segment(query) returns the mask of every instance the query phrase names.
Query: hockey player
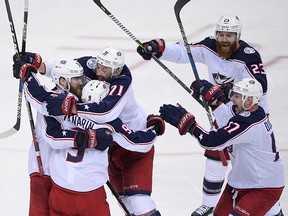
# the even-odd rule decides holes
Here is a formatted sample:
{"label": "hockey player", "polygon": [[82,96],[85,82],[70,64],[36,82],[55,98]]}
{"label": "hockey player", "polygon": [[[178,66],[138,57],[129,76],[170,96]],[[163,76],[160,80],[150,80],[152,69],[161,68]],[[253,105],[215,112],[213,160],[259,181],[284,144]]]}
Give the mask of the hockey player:
{"label": "hockey player", "polygon": [[[74,112],[78,116],[96,122],[103,123],[113,121],[118,117],[132,130],[142,130],[146,128],[147,116],[137,102],[136,102],[132,88],[132,77],[129,69],[124,63],[124,54],[119,50],[108,47],[96,57],[88,56],[76,59],[84,67],[84,74],[91,79],[98,79],[107,81],[110,85],[110,93],[99,104],[95,103],[85,104],[76,104],[74,98],[69,96],[65,97],[52,97],[47,101],[50,114],[55,116],[65,114],[70,115]],[[157,216],[161,214],[156,210],[156,206],[150,195],[152,190],[152,176],[153,168],[154,146],[147,153],[132,152],[115,143],[109,150],[109,177],[111,182],[122,197],[123,201],[131,213],[138,215],[143,215]],[[162,121],[156,116],[148,116],[148,122],[158,123]],[[162,123],[155,125],[156,132],[161,136],[163,130]],[[42,73],[49,72],[50,68],[49,64],[43,65],[42,63],[41,69]]]}
{"label": "hockey player", "polygon": [[[46,127],[46,134],[39,134],[41,139],[47,141],[55,150],[49,151],[50,155],[50,170],[53,181],[53,187],[50,196],[50,214],[57,215],[61,212],[70,215],[79,212],[83,212],[78,208],[86,205],[85,215],[110,215],[105,193],[103,190],[103,185],[107,180],[107,148],[111,141],[102,128],[107,128],[112,132],[113,140],[123,147],[134,151],[145,152],[150,150],[158,132],[164,133],[165,128],[164,123],[160,118],[161,128],[159,124],[158,119],[152,118],[147,122],[148,130],[134,132],[124,125],[120,119],[116,119],[112,122],[100,125],[77,116],[71,117],[63,116],[55,117],[44,116],[38,113],[39,118],[39,123],[41,123],[42,133]],[[52,78],[59,90],[74,92],[76,96],[80,97],[82,82],[80,78],[84,71],[77,61],[60,61],[53,66],[51,72]],[[25,86],[31,100],[41,112],[45,111],[45,100],[51,93],[38,83],[34,76],[31,72],[36,72],[31,64],[25,64],[21,63],[23,66],[20,71],[20,76],[25,77],[26,82]],[[84,88],[82,97],[85,102],[95,102],[99,103],[109,92],[109,86],[105,85],[100,81],[93,80]],[[68,130],[79,126],[83,130]],[[19,75],[19,71],[15,70],[14,76]],[[43,161],[47,166],[47,157]],[[94,202],[82,202],[88,199]],[[66,177],[68,176],[75,176],[71,179]],[[99,187],[99,189],[93,190],[95,187]],[[93,196],[100,199],[93,199]],[[94,160],[96,156],[98,160]],[[99,134],[102,139],[99,138]],[[42,202],[46,201],[42,199]]]}
{"label": "hockey player", "polygon": [[169,105],[164,104],[160,109],[161,116],[165,121],[178,128],[180,135],[184,135],[188,132],[195,137],[203,148],[213,150],[221,150],[228,146],[232,165],[232,168],[228,176],[227,184],[220,199],[215,208],[214,215],[217,216],[232,215],[243,216],[249,215],[258,216],[264,216],[274,204],[279,200],[285,185],[284,168],[282,159],[277,148],[272,126],[263,108],[258,105],[262,96],[263,92],[261,84],[255,79],[250,78],[246,78],[241,81],[234,84],[231,94],[231,98],[233,106],[227,106],[222,103],[223,94],[218,86],[214,86],[208,82],[198,82],[193,85],[200,87],[198,93],[202,95],[208,102],[212,109],[219,127],[217,130],[207,131],[197,124],[193,115],[180,106]]}
{"label": "hockey player", "polygon": [[[216,25],[215,35],[205,38],[201,42],[189,45],[194,61],[207,65],[209,80],[212,84],[216,84],[226,92],[228,92],[234,82],[238,82],[245,78],[256,78],[261,84],[263,88],[264,94],[261,100],[261,105],[268,116],[269,110],[267,99],[267,81],[266,74],[260,54],[252,47],[244,41],[240,39],[242,27],[242,24],[237,16],[222,16]],[[218,151],[213,151],[205,149],[206,163],[203,181],[203,186],[202,205],[193,212],[191,216],[207,216],[212,212],[219,198],[224,181],[227,168],[221,164]],[[161,59],[171,61],[178,63],[190,63],[189,59],[183,43],[169,44],[165,44],[164,39],[156,39],[143,43],[145,50],[138,46],[137,51],[145,60],[150,60],[152,54]],[[278,202],[267,215],[281,215],[281,209]],[[229,159],[226,148],[224,150],[228,161]]]}
{"label": "hockey player", "polygon": [[[89,150],[71,149],[70,147],[67,155],[67,149],[60,149],[56,152],[52,153],[50,160],[51,172],[51,176],[56,185],[55,189],[56,193],[52,191],[50,197],[50,204],[52,209],[64,209],[67,215],[71,215],[75,212],[75,208],[71,208],[71,204],[82,203],[90,203],[94,206],[85,215],[99,215],[106,215],[97,204],[96,194],[91,198],[80,195],[97,182],[101,181],[103,183],[107,181],[108,171],[108,161],[107,146],[105,145],[100,152],[90,147]],[[70,117],[66,116],[68,123],[64,122],[60,123],[53,118],[49,120],[46,119],[47,127],[48,142],[58,146],[60,141],[61,146],[65,144],[70,146],[79,139],[88,139],[87,137],[78,137],[74,130],[63,130],[64,124],[72,123],[72,127],[76,123],[78,127],[86,126],[93,129],[106,127],[110,131],[114,141],[120,146],[131,151],[146,152],[151,149],[156,138],[157,133],[155,129],[155,121],[148,121],[147,125],[152,127],[142,131],[132,131],[118,118],[110,122],[102,124],[98,124],[94,122],[75,115]],[[102,81],[92,80],[87,83],[83,89],[82,100],[87,105],[92,102],[99,103],[107,95],[109,88]],[[70,193],[66,191],[68,189],[74,192],[69,196]],[[73,179],[65,178],[65,176],[73,176]],[[93,142],[93,137],[89,136],[89,138]],[[161,132],[164,133],[164,124]],[[60,188],[66,188],[65,192]],[[63,195],[67,200],[63,200]],[[94,172],[98,170],[100,173]],[[80,124],[84,122],[83,126]]]}
{"label": "hockey player", "polygon": [[[55,182],[55,178],[50,174],[54,171],[49,163],[50,159],[55,153],[45,138],[47,121],[45,120],[47,113],[45,106],[45,98],[49,97],[52,92],[57,92],[67,91],[81,97],[83,70],[80,64],[75,61],[69,62],[65,61],[61,61],[53,67],[52,77],[53,82],[57,85],[54,91],[49,91],[40,86],[33,74],[37,72],[35,64],[31,64],[23,62],[17,62],[13,65],[14,71],[14,77],[23,79],[25,92],[27,99],[37,111],[36,132],[37,140],[41,154],[41,158],[44,170],[44,176],[40,176],[35,153],[34,146],[31,145],[29,153],[29,159],[28,166],[30,178],[30,200],[29,215],[39,215],[43,216],[47,215],[62,215],[60,210],[57,214],[57,209],[48,205],[49,196],[53,202],[52,196],[55,192],[55,185],[52,186],[50,175],[52,176],[53,182]],[[67,148],[73,147],[75,151],[82,150],[84,146],[97,148],[101,147],[101,149],[108,146],[112,141],[111,135],[107,134],[106,129],[89,130],[74,130],[75,140],[70,146],[60,145],[54,145],[55,148]],[[108,204],[104,198],[103,186],[99,180],[101,175],[98,175],[98,181],[96,181],[100,189],[95,188],[94,192],[90,193],[93,196],[97,195],[101,196],[104,200],[98,199],[103,206],[98,206],[97,208],[99,213],[98,215],[110,215]],[[59,205],[64,208],[65,206],[61,201]],[[94,143],[87,138],[92,137],[92,134]],[[61,164],[59,160],[56,167]],[[104,183],[106,183],[105,178],[104,174]],[[76,203],[79,207],[80,202]],[[85,137],[88,139],[79,139]],[[103,155],[103,153],[99,153],[99,155]],[[89,193],[85,194],[89,197]],[[78,211],[74,209],[76,213]],[[101,207],[101,212],[99,209]]]}
{"label": "hockey player", "polygon": [[[35,129],[37,140],[41,154],[41,158],[44,172],[43,175],[40,175],[40,171],[38,165],[37,160],[35,156],[36,155],[34,146],[33,141],[29,148],[28,161],[28,172],[30,179],[30,196],[28,216],[37,216],[39,215],[44,216],[49,216],[49,205],[48,203],[50,191],[52,186],[52,182],[50,176],[49,168],[48,163],[48,159],[50,154],[51,148],[42,138],[42,135],[44,131],[40,122],[40,118],[37,114]],[[17,61],[16,55],[13,56],[13,62],[14,60],[13,69],[13,76],[18,79],[21,78],[25,83],[26,79],[26,72],[31,75],[31,72],[36,72],[35,68],[39,68],[42,63],[42,58],[37,54],[31,53],[27,54],[21,63]],[[30,101],[30,96],[26,94],[27,101]],[[20,67],[23,74],[19,78]],[[30,64],[25,64],[26,60]],[[25,84],[24,89],[25,91]]]}

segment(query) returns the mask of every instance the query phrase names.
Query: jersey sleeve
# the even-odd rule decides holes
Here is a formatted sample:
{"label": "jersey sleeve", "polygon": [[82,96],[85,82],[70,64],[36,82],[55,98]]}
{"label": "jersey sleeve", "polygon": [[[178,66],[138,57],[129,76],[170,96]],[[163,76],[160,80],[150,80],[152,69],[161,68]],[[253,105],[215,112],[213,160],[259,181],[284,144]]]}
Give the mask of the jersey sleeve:
{"label": "jersey sleeve", "polygon": [[46,107],[46,101],[50,96],[53,92],[45,87],[46,86],[41,85],[37,78],[36,74],[33,74],[24,84],[24,88],[26,99],[31,103],[32,107],[42,114],[45,115],[49,114],[48,113]]}
{"label": "jersey sleeve", "polygon": [[268,88],[267,78],[263,62],[259,52],[245,42],[241,40],[241,45],[239,49],[236,53],[237,58],[242,61],[245,62],[247,68],[250,75],[259,81],[262,86],[264,95],[267,92]]}
{"label": "jersey sleeve", "polygon": [[201,146],[206,149],[215,150],[222,150],[226,147],[230,146],[234,144],[247,143],[249,143],[249,140],[254,136],[251,136],[251,130],[248,129],[254,125],[252,124],[247,121],[242,121],[242,117],[236,116],[230,119],[226,125],[216,130],[207,131],[197,124],[192,134],[198,141]]}
{"label": "jersey sleeve", "polygon": [[[190,61],[183,41],[182,41],[175,44],[167,44],[164,51],[162,57],[161,55],[161,60],[165,60],[177,63],[182,63],[182,64],[186,63],[190,63]],[[206,64],[206,60],[204,55],[203,52],[204,49],[208,49],[212,50],[214,48],[210,47],[213,46],[213,38],[209,37],[208,37],[203,40],[194,44],[189,44],[190,49],[193,59],[193,61],[200,63]],[[215,43],[215,38],[214,40],[214,45]]]}
{"label": "jersey sleeve", "polygon": [[45,116],[46,129],[46,133],[44,138],[47,143],[54,149],[62,149],[70,147],[74,147],[74,138],[76,134],[77,131],[72,129],[68,130],[63,129],[61,123],[55,118],[51,116]]}
{"label": "jersey sleeve", "polygon": [[175,44],[166,44],[165,50],[164,50],[163,54],[160,59],[162,60],[166,60],[171,62],[180,63],[188,63],[189,61],[189,59],[187,55],[186,50],[183,44],[184,43],[179,42]]}
{"label": "jersey sleeve", "polygon": [[40,73],[46,77],[50,78],[52,77],[51,73],[52,69],[53,66],[55,61],[49,60],[51,61],[47,61],[43,62],[44,66],[44,71],[40,71],[42,72]]}
{"label": "jersey sleeve", "polygon": [[90,79],[91,80],[96,80],[97,78],[95,71],[97,65],[97,61],[95,57],[89,56],[85,56],[81,57],[74,59],[77,60],[83,68],[84,72],[84,75]]}
{"label": "jersey sleeve", "polygon": [[154,130],[150,128],[143,130],[134,131],[130,129],[118,118],[113,121],[112,121],[106,124],[109,125],[110,129],[113,133],[112,134],[114,141],[118,143],[117,144],[126,149],[131,151],[142,152],[142,153],[147,152],[151,149],[155,141],[157,136]]}

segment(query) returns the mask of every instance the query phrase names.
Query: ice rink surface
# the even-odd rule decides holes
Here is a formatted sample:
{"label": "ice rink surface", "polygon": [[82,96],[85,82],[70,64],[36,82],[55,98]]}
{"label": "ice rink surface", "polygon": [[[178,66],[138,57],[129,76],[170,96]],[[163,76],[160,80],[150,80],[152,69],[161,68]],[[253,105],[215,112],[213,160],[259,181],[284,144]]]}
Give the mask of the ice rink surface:
{"label": "ice rink surface", "polygon": [[[40,53],[44,60],[64,58],[72,58],[88,55],[95,55],[107,46],[112,46],[121,49],[125,52],[127,65],[131,68],[134,79],[133,86],[137,100],[147,113],[158,113],[159,107],[165,103],[179,103],[196,116],[196,121],[209,128],[208,118],[203,108],[164,70],[154,61],[146,62],[136,53],[137,44],[124,32],[91,0],[87,1],[79,0],[30,0],[29,10],[27,40],[27,50]],[[260,52],[267,72],[269,84],[269,101],[271,109],[271,119],[275,132],[276,140],[286,167],[286,182],[288,182],[288,132],[287,127],[288,117],[287,74],[288,52],[287,36],[288,30],[288,17],[286,1],[282,0],[269,1],[253,0],[232,1],[224,0],[209,0],[205,1],[193,0],[184,7],[181,12],[181,17],[189,42],[196,42],[214,33],[216,21],[224,14],[230,15],[237,14],[243,23],[242,39],[254,46]],[[157,140],[154,166],[153,197],[162,216],[189,216],[193,210],[201,204],[202,183],[205,161],[203,154],[204,150],[200,147],[194,138],[188,135],[181,137],[175,128],[167,125],[166,134]],[[21,127],[19,132],[8,138],[0,140],[0,216],[20,216],[27,215],[29,202],[29,178],[27,172],[27,161],[28,149],[32,139],[25,103],[23,101],[22,110]],[[182,39],[174,13],[174,7],[175,1],[155,0],[136,1],[130,0],[103,0],[102,2],[114,16],[142,42],[151,39],[160,37],[165,39],[167,43],[173,43]],[[0,5],[0,63],[1,67],[0,94],[2,101],[0,107],[0,132],[7,130],[15,124],[18,92],[18,81],[12,77],[12,57],[14,53],[14,49],[4,1]],[[10,4],[20,49],[21,49],[24,1],[17,0],[11,0]],[[166,62],[162,62],[188,86],[194,78],[190,64],[181,65]],[[124,215],[115,199],[107,189],[108,198],[113,216]],[[286,189],[282,195],[281,202],[284,213],[288,215],[288,194]],[[196,64],[201,78],[206,78],[206,70],[204,66]],[[48,87],[52,86],[50,79],[40,78]]]}

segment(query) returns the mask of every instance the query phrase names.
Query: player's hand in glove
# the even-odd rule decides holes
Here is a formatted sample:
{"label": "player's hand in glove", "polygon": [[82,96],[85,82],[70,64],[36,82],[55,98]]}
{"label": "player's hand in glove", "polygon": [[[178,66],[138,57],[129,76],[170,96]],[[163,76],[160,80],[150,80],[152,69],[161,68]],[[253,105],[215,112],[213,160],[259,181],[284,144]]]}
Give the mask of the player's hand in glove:
{"label": "player's hand in glove", "polygon": [[174,127],[178,128],[180,135],[184,135],[188,132],[192,133],[196,125],[195,116],[190,113],[185,110],[187,109],[185,109],[179,105],[180,106],[176,106],[169,104],[163,104],[165,105],[161,106],[159,112],[160,112],[160,116],[167,122],[174,126]]}
{"label": "player's hand in glove", "polygon": [[147,118],[147,128],[151,127],[152,126],[153,126],[155,131],[157,135],[158,136],[163,135],[165,131],[165,123],[162,118],[158,115],[156,115],[150,114]]}
{"label": "player's hand in glove", "polygon": [[213,109],[212,110],[216,109],[222,102],[224,100],[225,96],[221,89],[217,86],[212,84],[206,80],[202,80],[198,81],[196,80],[194,81],[193,81],[190,87],[194,92],[193,94],[199,95],[201,95],[204,97],[205,101],[207,101],[209,106]]}
{"label": "player's hand in glove", "polygon": [[76,99],[71,95],[67,95],[63,93],[64,94],[52,94],[46,102],[47,102],[47,106],[46,107],[49,114],[50,115],[54,116],[65,115],[71,116],[73,113],[77,113],[76,103]]}
{"label": "player's hand in glove", "polygon": [[13,75],[16,79],[20,79],[19,78],[24,82],[28,80],[28,78],[32,76],[32,72],[35,73],[37,73],[37,70],[34,65],[28,63],[22,62],[24,61],[20,61],[13,64]]}
{"label": "player's hand in glove", "polygon": [[143,43],[144,48],[143,48],[140,46],[137,47],[137,52],[142,56],[144,60],[149,60],[152,58],[152,54],[153,54],[158,58],[160,58],[162,55],[165,49],[165,41],[162,39],[156,39],[146,42]]}
{"label": "player's hand in glove", "polygon": [[102,151],[108,148],[111,143],[113,142],[113,138],[110,131],[109,130],[104,128],[102,128],[95,130],[91,129],[85,130],[78,130],[75,136],[74,146],[77,148],[85,148],[83,149],[90,148],[94,148],[98,150]]}
{"label": "player's hand in glove", "polygon": [[224,97],[222,101],[224,102],[222,103],[226,103],[225,104],[229,102],[230,100],[229,98],[230,92],[233,86],[233,84],[231,81],[230,83],[222,84],[220,88],[221,88],[222,92],[224,93]]}
{"label": "player's hand in glove", "polygon": [[[40,55],[36,53],[26,52],[22,52],[18,54],[15,54],[13,57],[13,62],[15,63],[20,61],[34,65],[37,70],[41,65],[42,61],[42,57]],[[19,58],[18,56],[19,54]]]}

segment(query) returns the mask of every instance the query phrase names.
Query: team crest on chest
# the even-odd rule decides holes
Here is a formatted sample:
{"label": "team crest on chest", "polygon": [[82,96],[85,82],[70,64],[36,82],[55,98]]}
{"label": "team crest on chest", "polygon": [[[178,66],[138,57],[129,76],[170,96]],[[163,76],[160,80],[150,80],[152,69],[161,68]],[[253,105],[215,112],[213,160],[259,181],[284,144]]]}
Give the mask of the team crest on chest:
{"label": "team crest on chest", "polygon": [[233,77],[229,77],[224,75],[222,75],[218,72],[219,73],[212,73],[213,78],[216,84],[221,86],[222,85],[229,83],[230,83],[234,82],[234,78]]}
{"label": "team crest on chest", "polygon": [[245,110],[246,111],[244,111],[238,114],[244,117],[248,117],[252,114],[250,112]]}

